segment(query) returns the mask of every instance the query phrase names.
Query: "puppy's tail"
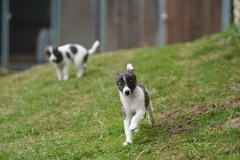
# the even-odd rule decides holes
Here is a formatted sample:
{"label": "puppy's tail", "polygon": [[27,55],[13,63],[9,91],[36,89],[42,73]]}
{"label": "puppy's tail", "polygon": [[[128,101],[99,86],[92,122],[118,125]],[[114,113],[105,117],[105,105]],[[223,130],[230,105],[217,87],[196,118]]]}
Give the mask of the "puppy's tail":
{"label": "puppy's tail", "polygon": [[95,53],[100,43],[98,40],[96,40],[93,45],[91,49],[88,50],[88,52],[90,55]]}
{"label": "puppy's tail", "polygon": [[127,70],[134,70],[133,66],[131,66],[133,65],[129,63],[128,65],[127,63]]}

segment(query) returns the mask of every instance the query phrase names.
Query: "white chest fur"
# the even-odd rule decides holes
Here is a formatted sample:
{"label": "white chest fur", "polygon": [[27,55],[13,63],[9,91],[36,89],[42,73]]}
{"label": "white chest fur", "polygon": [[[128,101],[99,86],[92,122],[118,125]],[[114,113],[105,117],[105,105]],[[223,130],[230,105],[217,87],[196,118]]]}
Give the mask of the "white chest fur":
{"label": "white chest fur", "polygon": [[125,96],[122,92],[118,92],[120,93],[120,97],[124,110],[128,112],[130,111],[131,112],[137,112],[139,110],[145,110],[144,101],[145,103],[144,94],[144,93],[142,89],[138,86],[136,86],[135,90],[133,92],[130,96]]}

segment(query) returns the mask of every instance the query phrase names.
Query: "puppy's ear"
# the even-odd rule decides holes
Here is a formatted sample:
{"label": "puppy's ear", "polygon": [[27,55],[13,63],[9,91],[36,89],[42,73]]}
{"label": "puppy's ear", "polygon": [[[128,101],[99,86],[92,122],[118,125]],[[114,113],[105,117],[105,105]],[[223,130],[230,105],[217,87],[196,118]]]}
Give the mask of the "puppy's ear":
{"label": "puppy's ear", "polygon": [[135,74],[135,69],[130,69],[126,71],[130,72],[129,73]]}
{"label": "puppy's ear", "polygon": [[129,64],[128,62],[127,66],[127,70],[129,73],[133,73],[134,75],[135,70],[130,62]]}
{"label": "puppy's ear", "polygon": [[128,63],[127,66],[127,70],[131,70],[134,69],[131,63]]}
{"label": "puppy's ear", "polygon": [[122,73],[115,73],[114,76],[115,76],[115,80],[119,79],[119,78],[121,74]]}
{"label": "puppy's ear", "polygon": [[114,73],[115,79],[119,77],[120,75],[120,73]]}
{"label": "puppy's ear", "polygon": [[137,78],[135,73],[135,69],[130,69],[126,71],[133,76],[136,82],[137,82]]}

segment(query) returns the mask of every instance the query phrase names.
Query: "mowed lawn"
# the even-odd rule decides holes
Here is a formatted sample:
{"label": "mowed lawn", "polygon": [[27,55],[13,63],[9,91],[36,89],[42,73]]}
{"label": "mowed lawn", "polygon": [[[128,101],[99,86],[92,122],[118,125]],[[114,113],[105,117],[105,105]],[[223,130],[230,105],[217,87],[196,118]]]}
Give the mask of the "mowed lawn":
{"label": "mowed lawn", "polygon": [[[78,80],[75,75],[75,69],[72,65],[69,81],[59,83],[54,68],[49,64],[38,65],[28,70],[0,77],[0,159],[93,159],[185,159],[240,159],[240,121],[237,117],[240,117],[240,34],[233,27],[226,32],[206,37],[193,42],[171,45],[161,48],[143,48],[128,50],[121,50],[111,53],[90,56],[87,65],[86,75]],[[134,134],[133,144],[125,147],[122,144],[125,140],[121,107],[118,90],[115,84],[114,73],[126,70],[127,63],[133,64],[139,82],[146,86],[150,94],[155,111],[156,127],[151,129],[146,118],[141,124],[139,132]]]}

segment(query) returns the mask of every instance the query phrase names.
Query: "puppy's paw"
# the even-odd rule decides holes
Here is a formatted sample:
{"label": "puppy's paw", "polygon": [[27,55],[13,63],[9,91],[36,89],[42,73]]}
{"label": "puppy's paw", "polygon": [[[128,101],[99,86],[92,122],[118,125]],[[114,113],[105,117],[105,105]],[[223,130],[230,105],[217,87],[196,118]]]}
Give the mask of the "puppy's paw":
{"label": "puppy's paw", "polygon": [[138,130],[138,127],[136,123],[131,123],[130,127],[130,131],[133,131]]}
{"label": "puppy's paw", "polygon": [[127,146],[128,144],[132,144],[132,141],[125,141],[123,144],[123,146]]}
{"label": "puppy's paw", "polygon": [[136,134],[139,130],[139,128],[136,128],[134,131]]}
{"label": "puppy's paw", "polygon": [[64,76],[63,79],[65,81],[66,81],[70,78],[68,76]]}

